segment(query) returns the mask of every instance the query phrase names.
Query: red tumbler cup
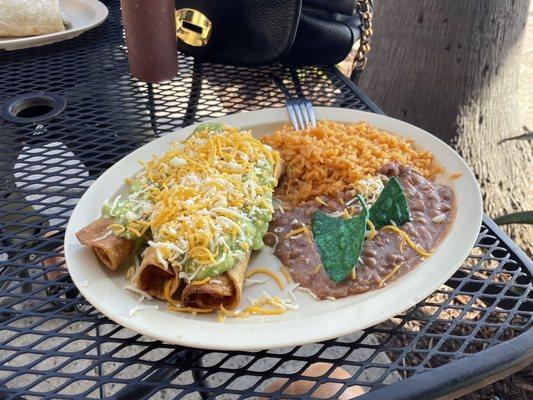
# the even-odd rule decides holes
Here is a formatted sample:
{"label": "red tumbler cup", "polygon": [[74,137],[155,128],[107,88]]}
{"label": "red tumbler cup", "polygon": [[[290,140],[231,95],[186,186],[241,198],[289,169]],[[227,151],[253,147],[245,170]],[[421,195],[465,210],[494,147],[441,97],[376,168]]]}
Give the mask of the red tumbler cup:
{"label": "red tumbler cup", "polygon": [[129,64],[131,75],[143,82],[156,83],[171,79],[177,75],[178,66],[177,55],[175,8],[174,0],[120,0],[126,39]]}

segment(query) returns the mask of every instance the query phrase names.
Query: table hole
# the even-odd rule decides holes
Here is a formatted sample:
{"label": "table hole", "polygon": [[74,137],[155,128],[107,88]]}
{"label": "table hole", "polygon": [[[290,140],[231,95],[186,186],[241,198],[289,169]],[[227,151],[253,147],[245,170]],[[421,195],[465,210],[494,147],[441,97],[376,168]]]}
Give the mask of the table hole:
{"label": "table hole", "polygon": [[26,108],[21,109],[16,115],[17,117],[22,118],[30,118],[43,116],[53,110],[54,107],[52,105],[44,104],[42,105],[36,105],[30,106]]}
{"label": "table hole", "polygon": [[0,117],[8,121],[20,124],[32,124],[49,120],[60,114],[66,108],[66,102],[64,98],[56,93],[44,92],[30,92],[10,98],[3,103],[0,110]]}

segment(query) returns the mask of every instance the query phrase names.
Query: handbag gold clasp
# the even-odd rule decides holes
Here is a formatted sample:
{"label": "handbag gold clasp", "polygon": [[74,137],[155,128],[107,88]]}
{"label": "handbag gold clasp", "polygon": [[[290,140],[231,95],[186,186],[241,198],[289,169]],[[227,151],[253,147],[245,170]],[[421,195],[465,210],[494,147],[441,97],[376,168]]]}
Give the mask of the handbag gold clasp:
{"label": "handbag gold clasp", "polygon": [[180,40],[191,46],[199,47],[204,46],[207,44],[210,38],[212,27],[211,21],[201,12],[190,8],[185,8],[176,10],[175,14],[176,20],[176,33],[178,40]]}

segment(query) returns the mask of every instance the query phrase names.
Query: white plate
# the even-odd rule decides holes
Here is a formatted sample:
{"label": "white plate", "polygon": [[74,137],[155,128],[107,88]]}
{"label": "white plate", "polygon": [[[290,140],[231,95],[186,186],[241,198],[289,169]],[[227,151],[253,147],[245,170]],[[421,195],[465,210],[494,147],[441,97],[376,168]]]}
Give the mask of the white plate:
{"label": "white plate", "polygon": [[[439,179],[454,188],[458,205],[456,218],[448,235],[431,257],[411,272],[382,289],[334,301],[315,301],[306,293],[295,290],[301,309],[276,316],[255,316],[244,319],[228,319],[223,323],[217,322],[215,316],[207,315],[192,316],[168,311],[163,302],[152,302],[159,305],[159,310],[142,310],[130,317],[129,312],[138,302],[138,295],[122,289],[126,282],[124,269],[118,273],[114,273],[100,265],[92,251],[78,242],[74,233],[100,216],[100,208],[105,200],[125,191],[124,178],[135,175],[138,168],[138,160],[148,160],[154,154],[163,154],[170,142],[184,140],[196,127],[191,126],[153,141],[125,157],[104,173],[86,192],[77,205],[70,218],[65,237],[65,253],[69,272],[75,284],[88,301],[115,322],[142,334],[168,342],[193,347],[225,350],[246,349],[262,349],[297,345],[325,340],[367,328],[390,318],[416,304],[434,291],[452,275],[466,258],[475,243],[482,219],[482,201],[478,185],[468,166],[449,146],[427,132],[401,121],[381,115],[345,109],[316,107],[317,117],[347,123],[364,120],[377,127],[405,137],[413,138],[420,147],[430,150],[447,172]],[[222,122],[244,129],[251,129],[256,136],[272,132],[289,120],[285,109],[266,109],[222,117],[208,122]],[[279,261],[267,248],[252,257],[250,268],[265,266],[279,273]],[[243,299],[261,297],[261,291],[266,289],[273,296],[280,292],[269,278],[267,284],[245,287]],[[461,178],[450,180],[449,173],[462,173]]]}
{"label": "white plate", "polygon": [[15,50],[45,45],[58,42],[76,37],[82,33],[99,25],[107,18],[108,10],[104,4],[97,0],[59,0],[60,8],[63,13],[67,15],[72,25],[70,29],[63,31],[43,35],[22,37],[0,37],[0,49],[11,50]]}

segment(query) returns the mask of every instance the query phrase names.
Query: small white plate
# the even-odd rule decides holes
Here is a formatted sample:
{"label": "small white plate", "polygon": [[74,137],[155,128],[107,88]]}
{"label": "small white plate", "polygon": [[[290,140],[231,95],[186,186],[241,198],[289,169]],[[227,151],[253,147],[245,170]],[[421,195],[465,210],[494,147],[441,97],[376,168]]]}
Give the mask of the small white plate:
{"label": "small white plate", "polygon": [[72,26],[68,30],[43,35],[22,37],[0,37],[0,49],[11,50],[15,50],[45,45],[62,41],[73,38],[88,30],[100,25],[108,17],[108,9],[104,4],[97,0],[59,0],[60,9],[69,19]]}
{"label": "small white plate", "polygon": [[[104,201],[126,191],[124,178],[134,176],[138,168],[138,160],[149,160],[152,155],[165,153],[170,142],[184,140],[196,127],[191,126],[160,138],[138,149],[118,162],[95,181],[80,200],[70,218],[65,237],[65,254],[69,272],[75,284],[88,301],[115,322],[142,334],[168,342],[191,347],[226,350],[247,349],[263,349],[298,345],[325,340],[367,328],[390,318],[416,304],[433,292],[451,276],[467,257],[476,240],[482,220],[482,202],[478,184],[466,163],[447,145],[427,132],[401,121],[381,115],[346,109],[315,107],[317,117],[345,123],[352,123],[364,120],[377,127],[398,135],[414,139],[417,145],[432,152],[437,161],[447,171],[438,179],[454,188],[457,202],[457,215],[448,235],[431,257],[409,273],[382,289],[333,301],[315,301],[306,292],[294,291],[301,309],[274,316],[254,316],[243,319],[228,318],[224,323],[217,322],[214,315],[188,315],[168,311],[164,303],[159,301],[148,302],[159,306],[159,310],[145,310],[129,315],[131,309],[138,304],[138,295],[122,289],[126,283],[125,270],[112,272],[100,264],[91,250],[78,242],[75,233],[100,216],[100,209]],[[247,112],[228,116],[208,121],[225,123],[239,128],[252,130],[256,137],[272,132],[288,121],[287,111],[283,109],[266,109],[261,111]],[[267,267],[279,274],[279,262],[268,247],[252,256],[249,268]],[[288,298],[287,292],[281,293],[270,278],[265,284],[246,287],[242,300],[258,298],[265,289],[271,294]],[[462,173],[458,179],[450,180],[450,173]]]}

